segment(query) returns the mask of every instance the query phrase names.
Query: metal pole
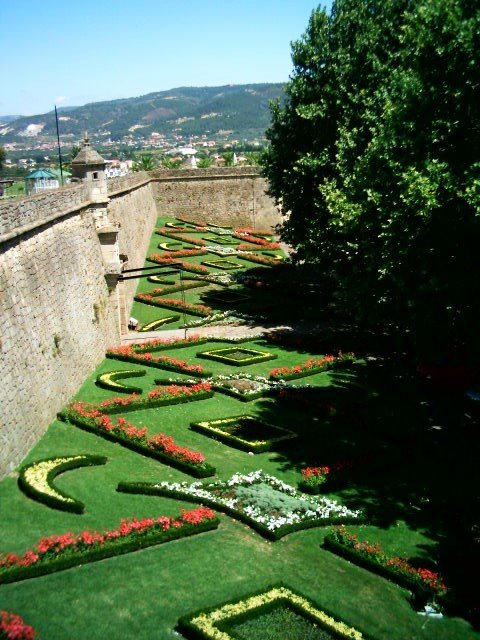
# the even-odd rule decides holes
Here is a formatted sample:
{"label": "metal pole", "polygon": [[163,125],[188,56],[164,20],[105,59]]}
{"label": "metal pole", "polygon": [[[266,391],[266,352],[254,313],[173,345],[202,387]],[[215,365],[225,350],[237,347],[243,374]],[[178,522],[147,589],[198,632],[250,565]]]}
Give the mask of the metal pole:
{"label": "metal pole", "polygon": [[58,149],[59,161],[60,169],[61,185],[62,187],[64,183],[63,176],[63,170],[61,152],[60,142],[59,131],[58,117],[56,105],[55,106],[55,111],[56,127],[57,137]]}

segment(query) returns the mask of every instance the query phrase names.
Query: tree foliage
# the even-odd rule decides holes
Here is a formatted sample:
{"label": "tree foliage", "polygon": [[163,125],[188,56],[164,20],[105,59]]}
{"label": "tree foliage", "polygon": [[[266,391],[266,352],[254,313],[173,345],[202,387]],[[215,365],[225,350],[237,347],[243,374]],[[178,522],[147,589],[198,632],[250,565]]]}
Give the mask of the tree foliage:
{"label": "tree foliage", "polygon": [[6,156],[6,151],[4,147],[2,146],[0,146],[0,170],[2,170],[5,162]]}
{"label": "tree foliage", "polygon": [[399,320],[432,336],[467,337],[478,324],[480,220],[480,12],[476,0],[336,0],[330,15],[320,9],[313,11],[305,34],[292,45],[293,75],[286,88],[287,102],[272,105],[272,124],[266,135],[271,144],[264,158],[264,170],[270,184],[270,192],[288,214],[282,226],[282,237],[295,248],[295,259],[317,263],[335,291],[338,303],[362,318]]}
{"label": "tree foliage", "polygon": [[141,171],[150,171],[156,168],[157,164],[156,160],[151,156],[146,154],[142,155],[133,162],[132,167],[132,171],[136,172]]}

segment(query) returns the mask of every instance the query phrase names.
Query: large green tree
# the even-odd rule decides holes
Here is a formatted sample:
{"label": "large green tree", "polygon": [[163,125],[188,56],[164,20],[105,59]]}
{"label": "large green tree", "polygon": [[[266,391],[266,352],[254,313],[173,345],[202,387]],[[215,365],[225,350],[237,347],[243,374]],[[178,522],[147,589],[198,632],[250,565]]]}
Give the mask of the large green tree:
{"label": "large green tree", "polygon": [[295,259],[315,262],[326,276],[340,304],[361,318],[395,320],[434,340],[474,339],[480,317],[478,301],[480,293],[480,92],[480,8],[476,0],[336,0],[330,15],[319,9],[313,12],[304,36],[292,45],[293,73],[286,89],[286,102],[272,107],[272,124],[267,134],[270,144],[264,159],[264,170],[270,184],[270,192],[287,213],[281,234],[295,249]]}

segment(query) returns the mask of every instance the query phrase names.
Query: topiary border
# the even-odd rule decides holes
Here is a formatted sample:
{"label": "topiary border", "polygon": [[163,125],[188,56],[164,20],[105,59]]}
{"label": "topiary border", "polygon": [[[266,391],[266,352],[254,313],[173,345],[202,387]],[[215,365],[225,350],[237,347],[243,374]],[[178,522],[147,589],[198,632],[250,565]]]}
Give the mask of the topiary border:
{"label": "topiary border", "polygon": [[[198,432],[220,441],[230,446],[247,452],[262,453],[271,450],[277,443],[298,437],[298,435],[287,429],[263,421],[254,416],[246,414],[208,421],[199,421],[190,423],[190,428],[194,431]],[[254,421],[271,428],[289,434],[278,437],[275,437],[264,440],[247,440],[224,431],[220,428],[215,428],[216,424],[223,424],[228,425],[240,420]]]}
{"label": "topiary border", "polygon": [[[235,640],[236,634],[230,636],[233,626],[267,613],[277,608],[281,604],[285,605],[304,618],[323,629],[334,637],[347,640],[374,640],[372,637],[342,621],[338,616],[327,609],[317,607],[310,598],[282,583],[275,583],[260,590],[249,593],[239,598],[227,601],[215,606],[207,607],[182,617],[178,621],[177,628],[185,637],[195,640],[215,640],[221,634],[222,640]],[[197,618],[201,620],[200,624],[196,623]],[[222,610],[226,611],[222,617]],[[274,597],[268,598],[271,593]],[[210,624],[209,617],[213,619]]]}
{"label": "topiary border", "polygon": [[[218,361],[233,366],[246,366],[275,359],[277,359],[277,355],[271,353],[258,351],[251,349],[240,349],[232,347],[230,348],[213,350],[202,352],[196,352],[196,357],[207,359]],[[221,355],[222,352],[243,351],[259,354],[251,357],[240,360],[236,360],[232,358],[228,358],[228,355]]]}
{"label": "topiary border", "polygon": [[[144,390],[140,387],[130,386],[116,383],[118,379],[124,379],[132,377],[142,377],[146,375],[146,370],[140,370],[129,370],[109,371],[97,376],[95,383],[99,387],[117,392],[132,394],[134,393],[141,394]],[[105,376],[109,376],[111,380],[104,380]],[[114,375],[116,379],[112,379]]]}
{"label": "topiary border", "polygon": [[[328,355],[316,361],[312,360],[302,363],[293,367],[280,367],[271,371],[269,375],[270,379],[275,380],[291,380],[306,377],[334,369],[336,369],[353,364],[355,361],[355,355],[349,353],[336,356],[332,356]],[[313,363],[310,367],[302,370],[301,367],[307,366],[310,362]]]}
{"label": "topiary border", "polygon": [[180,527],[171,526],[168,530],[163,530],[160,523],[157,530],[134,532],[127,536],[110,539],[103,546],[86,544],[84,550],[71,553],[61,554],[56,554],[48,557],[40,564],[31,564],[27,566],[11,566],[0,571],[0,585],[45,575],[84,564],[136,551],[141,549],[190,536],[200,533],[217,529],[219,524],[219,519],[215,517],[212,519],[200,521],[197,525],[185,520]]}
{"label": "topiary border", "polygon": [[[108,458],[103,456],[97,456],[86,454],[78,454],[74,456],[49,458],[35,461],[22,467],[19,472],[19,476],[17,482],[20,489],[29,497],[48,506],[56,509],[74,513],[82,514],[85,510],[85,506],[83,502],[68,495],[54,486],[53,481],[57,476],[67,471],[83,467],[102,465],[106,464]],[[56,493],[59,497],[38,489],[28,480],[27,475],[29,470],[43,463],[54,462],[56,459],[61,461],[49,470],[46,475],[45,480],[48,489],[52,492]]]}
{"label": "topiary border", "polygon": [[142,332],[154,331],[158,327],[167,324],[175,322],[181,319],[181,315],[177,315],[173,316],[169,316],[165,318],[161,318],[157,320],[150,322],[143,326],[137,331]]}
{"label": "topiary border", "polygon": [[197,274],[204,275],[208,275],[209,272],[207,268],[203,267],[194,263],[190,263],[186,261],[177,260],[173,258],[165,258],[165,259],[157,254],[151,254],[145,260],[154,264],[168,265],[174,262],[178,265],[180,264],[179,270],[190,272]]}

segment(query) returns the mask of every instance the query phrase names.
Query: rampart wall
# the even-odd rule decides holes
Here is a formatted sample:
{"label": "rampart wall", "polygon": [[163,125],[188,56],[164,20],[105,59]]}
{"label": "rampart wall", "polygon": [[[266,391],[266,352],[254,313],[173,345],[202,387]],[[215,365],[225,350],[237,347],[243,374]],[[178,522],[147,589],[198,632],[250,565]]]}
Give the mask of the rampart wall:
{"label": "rampart wall", "polygon": [[[92,215],[88,189],[81,183],[43,194],[0,202],[0,364],[2,375],[0,390],[0,478],[13,470],[45,431],[57,413],[76,392],[84,380],[104,357],[106,347],[120,340],[119,310],[122,304],[128,314],[137,284],[136,279],[111,289],[107,285],[100,245]],[[119,223],[119,251],[128,256],[128,267],[142,267],[157,215],[183,215],[193,220],[235,225],[270,227],[280,220],[278,214],[264,192],[264,180],[251,169],[210,170],[140,173],[108,181],[108,213],[111,221]]]}

